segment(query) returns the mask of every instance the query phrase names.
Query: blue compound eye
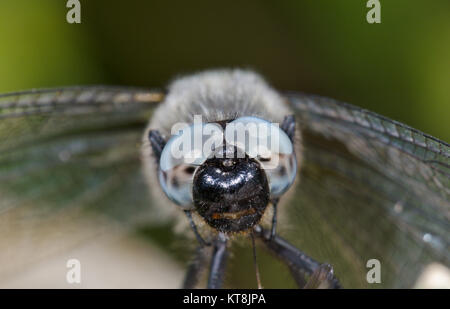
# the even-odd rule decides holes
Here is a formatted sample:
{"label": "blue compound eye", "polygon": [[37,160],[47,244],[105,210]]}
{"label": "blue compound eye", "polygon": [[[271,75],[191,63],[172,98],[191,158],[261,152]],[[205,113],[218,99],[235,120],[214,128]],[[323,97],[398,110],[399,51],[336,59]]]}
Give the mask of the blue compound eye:
{"label": "blue compound eye", "polygon": [[192,187],[193,177],[196,170],[215,150],[223,144],[223,130],[218,124],[208,123],[200,123],[187,126],[177,132],[179,133],[172,136],[166,144],[161,154],[160,160],[159,181],[164,192],[172,201],[181,206],[186,207],[192,204]]}
{"label": "blue compound eye", "polygon": [[251,158],[258,160],[265,172],[269,182],[270,193],[271,197],[277,197],[283,194],[294,182],[297,170],[297,164],[293,144],[288,136],[278,125],[256,117],[241,117],[227,124],[225,132],[225,139],[227,143],[235,146],[242,150]]}

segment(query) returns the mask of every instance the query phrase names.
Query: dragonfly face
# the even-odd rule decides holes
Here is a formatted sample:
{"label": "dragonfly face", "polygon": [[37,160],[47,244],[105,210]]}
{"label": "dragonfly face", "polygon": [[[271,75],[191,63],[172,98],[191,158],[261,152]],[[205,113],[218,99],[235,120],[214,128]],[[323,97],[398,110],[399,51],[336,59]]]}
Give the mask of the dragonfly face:
{"label": "dragonfly face", "polygon": [[[448,144],[404,125],[359,108],[324,98],[288,92],[281,96],[295,117],[297,127],[301,135],[301,160],[297,176],[300,180],[285,194],[290,196],[282,207],[286,220],[277,224],[277,233],[318,261],[330,263],[343,287],[375,287],[367,281],[367,261],[377,259],[381,266],[381,287],[411,287],[426,266],[435,262],[449,267],[450,152]],[[80,87],[26,92],[2,95],[0,101],[0,217],[2,231],[0,239],[2,274],[15,275],[11,271],[55,253],[42,245],[46,240],[52,242],[58,234],[66,245],[58,250],[71,250],[71,241],[60,233],[68,223],[92,218],[103,223],[112,221],[132,229],[147,224],[151,227],[160,216],[154,201],[146,195],[149,189],[142,172],[141,153],[141,137],[149,118],[165,96],[159,91],[124,88]],[[274,274],[274,262],[259,251],[262,282],[265,287],[280,287]],[[248,270],[251,281],[246,284],[242,276],[243,270],[230,269],[226,286],[252,286],[254,275]],[[88,238],[87,230],[71,231],[73,243],[79,243]],[[295,286],[284,269],[286,276],[278,280]],[[169,204],[164,206],[182,213],[184,209]],[[207,199],[204,192],[197,192],[194,198]],[[168,128],[161,126],[159,130],[166,133]],[[150,155],[150,143],[147,139],[146,145]],[[172,233],[168,229],[157,233]]]}
{"label": "dragonfly face", "polygon": [[263,172],[257,161],[246,158],[240,159],[222,159],[212,158],[196,173],[193,184],[193,197],[196,210],[206,221],[209,225],[218,230],[224,232],[236,232],[249,229],[259,222],[269,202],[269,190],[267,178]]}

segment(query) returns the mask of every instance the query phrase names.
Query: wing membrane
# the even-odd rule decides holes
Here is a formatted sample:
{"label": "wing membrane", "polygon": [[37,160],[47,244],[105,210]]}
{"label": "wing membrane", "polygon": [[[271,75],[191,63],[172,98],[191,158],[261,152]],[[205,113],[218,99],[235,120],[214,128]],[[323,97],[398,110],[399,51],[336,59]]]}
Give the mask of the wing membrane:
{"label": "wing membrane", "polygon": [[[331,263],[345,287],[374,287],[366,282],[366,260],[377,258],[382,264],[382,285],[386,287],[411,287],[424,266],[435,260],[449,266],[449,220],[450,214],[449,145],[402,124],[349,105],[318,97],[287,93],[301,127],[304,151],[300,179],[289,208],[289,225],[280,227],[281,233],[317,260]],[[0,266],[0,276],[12,275],[26,265],[57,250],[64,251],[74,244],[109,228],[111,221],[129,224],[152,221],[151,205],[141,173],[140,155],[141,135],[154,107],[164,96],[161,92],[143,89],[112,87],[74,87],[69,88],[36,90],[0,96]],[[263,259],[261,269],[269,273],[276,268],[271,260]],[[50,251],[45,245],[50,241],[59,244]],[[275,282],[264,285],[276,287],[281,286]]]}
{"label": "wing membrane", "polygon": [[[142,181],[139,156],[142,132],[155,104],[163,98],[161,92],[141,89],[109,87],[76,87],[71,88],[40,90],[9,94],[0,96],[0,262],[0,274],[4,275],[50,253],[47,247],[49,241],[57,243],[56,248],[61,251],[77,241],[90,237],[106,226],[105,222],[110,220],[126,222],[145,217],[151,204],[147,197],[147,189]],[[90,229],[84,228],[89,213],[103,224],[89,224]],[[70,245],[63,231],[80,237],[73,237]],[[75,226],[82,230],[74,231]]]}
{"label": "wing membrane", "polygon": [[385,286],[411,287],[424,265],[436,260],[449,266],[449,253],[450,181],[448,171],[450,161],[449,145],[409,127],[367,111],[328,99],[298,94],[290,94],[286,96],[296,110],[303,135],[304,161],[300,181],[293,204],[295,227],[291,237],[302,235],[300,240],[296,240],[306,252],[315,252],[320,260],[326,260],[335,266],[337,276],[342,278],[345,287],[369,286],[366,281],[366,261],[374,258],[381,261]]}

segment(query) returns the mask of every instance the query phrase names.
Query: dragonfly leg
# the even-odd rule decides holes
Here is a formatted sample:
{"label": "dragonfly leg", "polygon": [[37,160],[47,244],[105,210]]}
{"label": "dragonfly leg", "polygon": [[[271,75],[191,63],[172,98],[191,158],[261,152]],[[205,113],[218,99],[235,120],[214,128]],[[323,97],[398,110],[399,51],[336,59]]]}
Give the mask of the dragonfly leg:
{"label": "dragonfly leg", "polygon": [[340,288],[340,284],[334,276],[332,266],[328,264],[321,264],[311,275],[308,281],[304,287],[306,289],[329,289]]}
{"label": "dragonfly leg", "polygon": [[277,217],[277,210],[278,198],[276,198],[272,200],[273,212],[272,220],[271,233],[270,238],[274,237],[276,233]]}
{"label": "dragonfly leg", "polygon": [[185,213],[187,217],[191,227],[201,247],[208,246],[210,245],[210,243],[205,241],[201,236],[194,222],[192,217],[191,210],[184,210],[184,214]]}
{"label": "dragonfly leg", "polygon": [[223,283],[226,265],[227,255],[228,257],[227,246],[227,239],[225,234],[221,233],[220,232],[213,244],[213,253],[210,266],[210,270],[207,288],[212,289],[218,289],[222,287]]}
{"label": "dragonfly leg", "polygon": [[[326,264],[322,264],[316,261],[298,249],[281,237],[277,235],[271,236],[271,231],[263,229],[261,226],[255,226],[254,231],[256,236],[263,241],[267,248],[288,266],[294,278],[300,287],[317,287],[340,288],[340,285],[336,277],[334,277],[332,267]],[[310,280],[306,282],[305,277],[310,275]]]}
{"label": "dragonfly leg", "polygon": [[201,276],[205,270],[207,264],[207,260],[211,253],[209,248],[202,246],[198,246],[194,258],[191,262],[186,273],[183,283],[182,288],[187,289],[191,289],[196,287]]}

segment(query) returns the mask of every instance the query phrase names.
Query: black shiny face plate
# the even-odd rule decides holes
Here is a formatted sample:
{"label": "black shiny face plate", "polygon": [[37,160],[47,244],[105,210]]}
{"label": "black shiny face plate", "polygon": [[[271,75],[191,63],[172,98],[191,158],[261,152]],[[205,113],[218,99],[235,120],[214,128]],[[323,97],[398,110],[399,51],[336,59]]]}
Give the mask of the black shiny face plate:
{"label": "black shiny face plate", "polygon": [[269,190],[267,178],[263,170],[260,166],[258,162],[252,159],[246,157],[244,158],[212,158],[207,160],[197,171],[194,177],[193,193],[194,203],[196,210],[210,226],[221,232],[227,233],[243,231],[250,229],[259,222],[269,202]]}

